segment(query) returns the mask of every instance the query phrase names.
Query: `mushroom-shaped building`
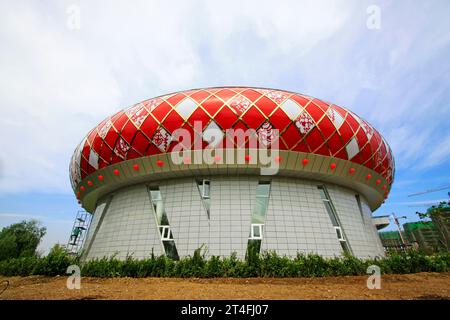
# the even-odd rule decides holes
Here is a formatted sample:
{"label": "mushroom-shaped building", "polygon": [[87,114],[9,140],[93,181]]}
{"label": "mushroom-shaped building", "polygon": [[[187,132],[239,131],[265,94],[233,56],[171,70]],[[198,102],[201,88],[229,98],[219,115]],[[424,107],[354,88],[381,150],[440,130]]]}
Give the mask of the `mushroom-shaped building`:
{"label": "mushroom-shaped building", "polygon": [[190,90],[166,95],[140,102],[109,117],[88,133],[74,152],[70,166],[72,186],[82,206],[93,215],[83,248],[86,259],[110,256],[143,258],[152,254],[165,254],[174,258],[190,255],[199,247],[207,248],[207,255],[227,256],[234,252],[242,259],[250,245],[262,250],[273,250],[282,255],[294,256],[298,253],[316,253],[328,257],[340,255],[345,252],[361,258],[384,255],[383,249],[371,216],[388,195],[394,177],[394,162],[390,148],[381,135],[367,122],[345,108],[308,96],[287,91],[246,87],[221,87]]}

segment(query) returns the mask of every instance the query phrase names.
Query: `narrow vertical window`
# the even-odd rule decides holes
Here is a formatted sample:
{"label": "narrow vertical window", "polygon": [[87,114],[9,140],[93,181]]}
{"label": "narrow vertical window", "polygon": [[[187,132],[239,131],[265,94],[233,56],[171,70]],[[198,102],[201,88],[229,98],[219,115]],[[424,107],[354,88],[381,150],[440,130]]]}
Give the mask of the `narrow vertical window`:
{"label": "narrow vertical window", "polygon": [[202,202],[207,213],[208,219],[210,219],[210,182],[211,181],[203,179],[205,180],[198,181],[197,183],[200,194],[202,201]]}
{"label": "narrow vertical window", "polygon": [[177,250],[175,244],[172,232],[170,228],[169,221],[166,213],[164,207],[162,196],[160,191],[158,187],[149,187],[149,191],[150,197],[151,202],[157,225],[158,230],[160,234],[160,238],[162,242],[166,256],[174,260],[178,260],[179,258]]}
{"label": "narrow vertical window", "polygon": [[321,198],[323,202],[332,224],[336,233],[337,238],[342,248],[345,253],[351,253],[351,249],[347,241],[343,230],[338,217],[337,213],[325,186],[317,186],[320,192]]}
{"label": "narrow vertical window", "polygon": [[252,213],[251,221],[251,225],[248,243],[247,251],[247,255],[251,253],[259,253],[263,236],[264,225],[267,211],[270,192],[270,182],[263,181],[258,183],[256,195],[256,200],[254,209]]}
{"label": "narrow vertical window", "polygon": [[359,210],[362,220],[363,224],[365,223],[363,210],[362,207],[361,200],[359,194],[356,194],[355,196],[356,200]]}

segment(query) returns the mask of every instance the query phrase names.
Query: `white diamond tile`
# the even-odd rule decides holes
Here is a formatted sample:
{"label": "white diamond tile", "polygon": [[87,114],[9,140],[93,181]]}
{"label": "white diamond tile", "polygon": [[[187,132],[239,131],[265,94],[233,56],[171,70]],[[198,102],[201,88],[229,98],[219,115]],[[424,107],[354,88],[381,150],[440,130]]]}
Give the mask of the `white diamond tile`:
{"label": "white diamond tile", "polygon": [[176,109],[181,116],[185,119],[189,118],[189,117],[194,111],[197,107],[197,106],[196,102],[192,99],[191,98],[187,98],[182,101],[176,106]]}
{"label": "white diamond tile", "polygon": [[299,104],[292,100],[292,99],[288,99],[280,105],[280,108],[292,119],[293,119],[300,113],[302,109]]}
{"label": "white diamond tile", "polygon": [[356,138],[352,138],[348,144],[347,143],[346,149],[348,157],[349,160],[353,158],[359,151],[359,147]]}
{"label": "white diamond tile", "polygon": [[327,112],[327,114],[330,119],[333,123],[337,130],[338,130],[344,121],[344,118],[342,117],[340,113],[331,107],[330,107]]}
{"label": "white diamond tile", "polygon": [[90,150],[89,159],[89,164],[96,169],[98,169],[98,161],[99,157],[97,153],[91,148]]}

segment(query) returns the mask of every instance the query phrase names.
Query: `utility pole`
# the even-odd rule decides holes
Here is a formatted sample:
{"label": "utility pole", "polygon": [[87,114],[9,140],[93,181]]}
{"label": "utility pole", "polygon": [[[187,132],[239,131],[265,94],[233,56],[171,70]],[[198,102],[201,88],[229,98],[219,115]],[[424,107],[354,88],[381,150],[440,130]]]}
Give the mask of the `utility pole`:
{"label": "utility pole", "polygon": [[398,230],[402,243],[404,250],[406,247],[406,243],[401,231],[400,222],[399,224],[399,219],[408,219],[406,218],[408,217],[404,216],[397,218],[398,217],[394,214],[396,213],[392,213],[392,215],[394,219],[394,221],[397,226]]}

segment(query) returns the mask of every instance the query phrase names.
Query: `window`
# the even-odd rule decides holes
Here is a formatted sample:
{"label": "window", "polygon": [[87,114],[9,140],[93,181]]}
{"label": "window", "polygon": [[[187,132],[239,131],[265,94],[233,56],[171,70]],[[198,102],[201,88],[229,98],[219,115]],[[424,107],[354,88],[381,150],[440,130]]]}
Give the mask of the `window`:
{"label": "window", "polygon": [[261,240],[257,240],[249,239],[248,242],[247,250],[246,255],[246,259],[248,259],[254,257],[260,253],[261,245]]}
{"label": "window", "polygon": [[261,247],[261,243],[263,238],[263,231],[269,199],[270,191],[271,186],[269,181],[259,181],[256,192],[256,200],[254,209],[252,213],[250,231],[247,249],[247,256],[250,252],[253,254],[259,253]]}
{"label": "window", "polygon": [[334,227],[339,226],[334,209],[333,210],[332,204],[327,192],[323,186],[318,186],[318,188],[320,191],[321,197],[324,204],[327,212]]}
{"label": "window", "polygon": [[251,227],[251,231],[250,238],[248,239],[257,240],[261,240],[262,238],[263,224],[252,224]]}
{"label": "window", "polygon": [[161,236],[161,240],[173,240],[173,237],[170,228],[170,226],[160,226],[159,228]]}
{"label": "window", "polygon": [[204,179],[200,181],[198,181],[198,187],[203,204],[207,213],[208,219],[210,219],[210,180],[206,180]]}
{"label": "window", "polygon": [[359,194],[356,194],[355,196],[357,203],[359,209],[363,224],[365,223],[363,210],[362,207],[361,200]]}
{"label": "window", "polygon": [[162,200],[161,193],[159,189],[160,188],[154,187],[153,186],[150,190],[152,201],[157,201]]}
{"label": "window", "polygon": [[259,182],[257,189],[257,197],[263,197],[267,198],[269,197],[270,187],[270,182]]}
{"label": "window", "polygon": [[323,200],[324,202],[325,207],[332,223],[334,227],[335,226],[339,226],[339,224],[336,218],[336,216],[333,211],[333,209],[329,200]]}
{"label": "window", "polygon": [[340,224],[337,213],[325,186],[318,186],[319,191],[323,202],[332,224],[336,233],[337,238],[342,248],[345,253],[351,253],[351,250],[347,241],[343,230]]}
{"label": "window", "polygon": [[268,206],[269,197],[270,191],[270,182],[259,182],[257,189],[256,196],[256,200],[255,207],[252,214],[252,223],[258,223],[263,224],[265,221],[266,214]]}
{"label": "window", "polygon": [[161,191],[160,193],[159,187],[149,187],[148,189],[152,206],[160,236],[164,250],[166,256],[172,259],[177,260],[179,259],[172,232],[170,228],[169,222],[164,206]]}
{"label": "window", "polygon": [[174,241],[163,241],[163,245],[165,253],[167,257],[173,260],[179,260],[179,256]]}
{"label": "window", "polygon": [[164,207],[160,190],[156,187],[151,187],[150,189],[150,193],[151,201],[158,225],[169,225],[166,213],[164,209]]}
{"label": "window", "polygon": [[203,180],[202,187],[202,197],[206,199],[209,199],[210,197],[210,181],[208,180]]}
{"label": "window", "polygon": [[335,230],[338,238],[338,240],[342,241],[346,241],[342,234],[342,229],[339,227],[334,227]]}
{"label": "window", "polygon": [[203,199],[209,199],[210,197],[210,181],[208,180],[203,179],[203,180],[197,182],[199,188],[200,194]]}
{"label": "window", "polygon": [[344,253],[351,254],[351,252],[346,240],[341,240],[340,243],[342,249]]}

